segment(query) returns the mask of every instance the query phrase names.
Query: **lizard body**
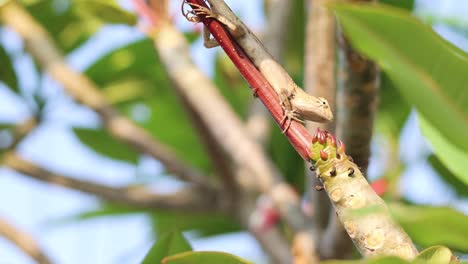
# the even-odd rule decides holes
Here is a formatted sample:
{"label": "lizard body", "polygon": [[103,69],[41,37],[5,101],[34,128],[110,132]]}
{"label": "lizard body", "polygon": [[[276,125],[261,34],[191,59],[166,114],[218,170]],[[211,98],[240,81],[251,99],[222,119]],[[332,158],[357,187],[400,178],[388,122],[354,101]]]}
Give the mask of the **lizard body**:
{"label": "lizard body", "polygon": [[[302,122],[299,118],[320,123],[331,121],[333,116],[330,106],[325,98],[317,97],[308,94],[296,84],[280,64],[271,56],[258,38],[250,30],[232,11],[222,0],[208,0],[211,9],[198,5],[190,4],[193,9],[192,13],[197,15],[202,14],[209,18],[213,18],[224,24],[250,59],[270,84],[276,92],[285,111],[283,121],[289,120],[289,122],[284,131],[288,129],[290,123],[292,119]],[[206,30],[204,35],[205,39],[205,47],[211,48],[219,45],[215,40],[210,38],[209,32]],[[198,18],[190,17],[189,21],[199,22]]]}

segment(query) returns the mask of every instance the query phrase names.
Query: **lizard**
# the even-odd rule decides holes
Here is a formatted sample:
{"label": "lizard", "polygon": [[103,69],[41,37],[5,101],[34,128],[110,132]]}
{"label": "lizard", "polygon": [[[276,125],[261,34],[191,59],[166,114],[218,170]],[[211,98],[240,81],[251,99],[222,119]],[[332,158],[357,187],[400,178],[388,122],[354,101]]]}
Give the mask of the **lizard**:
{"label": "lizard", "polygon": [[[281,104],[284,110],[284,116],[281,121],[281,125],[288,121],[282,133],[287,131],[293,119],[301,123],[305,123],[303,119],[322,123],[331,121],[333,118],[333,114],[327,100],[322,97],[315,97],[307,93],[295,83],[289,75],[284,69],[268,52],[262,43],[255,35],[232,11],[222,0],[207,0],[209,4],[210,8],[205,7],[197,4],[187,3],[192,7],[192,11],[184,12],[183,6],[187,0],[183,0],[182,5],[182,13],[189,21],[197,23],[202,20],[197,15],[204,15],[208,18],[215,19],[226,27],[242,48],[253,63],[270,84],[279,98]],[[210,33],[205,27],[204,32],[204,44],[206,48],[212,48],[219,45],[216,40],[210,37]],[[195,16],[188,16],[191,14]]]}

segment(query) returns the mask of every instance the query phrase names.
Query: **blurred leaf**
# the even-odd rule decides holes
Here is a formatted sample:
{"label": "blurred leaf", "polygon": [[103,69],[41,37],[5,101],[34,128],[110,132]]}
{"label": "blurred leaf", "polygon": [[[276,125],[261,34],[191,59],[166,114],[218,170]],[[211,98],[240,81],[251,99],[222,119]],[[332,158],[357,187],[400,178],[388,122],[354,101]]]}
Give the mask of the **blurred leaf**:
{"label": "blurred leaf", "polygon": [[106,130],[100,129],[99,130],[80,128],[73,128],[73,132],[79,139],[83,143],[94,150],[96,152],[105,156],[115,159],[129,162],[134,164],[138,162],[139,155],[138,153],[120,141],[112,137]]}
{"label": "blurred leaf", "polygon": [[227,253],[221,252],[217,252],[202,251],[198,252],[186,252],[171,256],[163,259],[161,263],[166,264],[192,264],[196,263],[211,264],[252,264],[252,262],[248,261],[236,256]]}
{"label": "blurred leaf", "polygon": [[385,257],[372,258],[368,259],[352,260],[336,260],[324,261],[320,263],[327,264],[409,264],[410,262],[394,256],[383,256]]}
{"label": "blurred leaf", "polygon": [[39,1],[34,1],[29,5],[25,6],[28,10],[40,24],[44,26],[61,50],[67,52],[79,46],[93,34],[97,30],[100,25],[91,20],[84,20],[77,15],[72,9],[70,4],[71,0],[63,0],[59,1],[49,0],[43,0]]}
{"label": "blurred leaf", "polygon": [[396,7],[405,9],[411,11],[414,9],[414,0],[381,0],[378,2],[382,3]]}
{"label": "blurred leaf", "polygon": [[305,36],[304,32],[306,32],[305,26],[306,24],[306,12],[304,0],[297,1],[291,1],[291,11],[289,15],[295,17],[292,19],[287,19],[287,37],[284,38],[284,40],[275,40],[278,41],[285,41],[283,50],[284,52],[284,68],[288,71],[295,81],[303,79],[304,60],[305,40]]}
{"label": "blurred leaf", "polygon": [[450,171],[444,165],[437,156],[433,155],[429,155],[428,157],[428,161],[431,165],[433,169],[437,172],[439,176],[455,190],[457,194],[464,197],[468,197],[468,189],[465,183],[463,182],[459,179]]}
{"label": "blurred leaf", "polygon": [[242,229],[234,218],[218,213],[206,213],[178,212],[162,211],[160,210],[152,215],[153,226],[157,235],[167,230],[196,231],[198,232],[200,236],[208,236],[237,231]]}
{"label": "blurred leaf", "polygon": [[[121,97],[119,105],[114,105],[124,114],[135,121],[141,126],[146,129],[157,139],[173,148],[180,158],[207,172],[211,171],[211,164],[190,123],[178,99],[154,49],[153,42],[147,38],[120,48],[102,57],[87,70],[86,74],[101,87],[111,86],[120,83],[125,83],[129,80],[138,80],[138,83],[133,83],[136,89],[145,89],[134,94],[128,93],[126,98]],[[138,98],[137,94],[141,94],[142,98]],[[128,103],[120,103],[126,101]]]}
{"label": "blurred leaf", "polygon": [[426,249],[421,252],[420,253],[417,257],[414,262],[418,263],[418,261],[422,261],[423,263],[432,264],[442,264],[446,263],[447,264],[451,263],[452,258],[453,256],[451,250],[443,246],[434,246]]}
{"label": "blurred leaf", "polygon": [[131,78],[126,79],[122,79],[111,83],[103,87],[103,92],[107,100],[111,104],[116,105],[124,103],[134,102],[147,96],[152,96],[148,89],[152,84],[148,81]]}
{"label": "blurred leaf", "polygon": [[[283,134],[282,134],[280,129],[274,128],[271,132],[271,137],[268,143],[267,149],[276,165],[281,171],[285,177],[287,182],[291,184],[296,188],[299,193],[303,192],[305,188],[305,178],[304,161],[297,153]],[[277,126],[272,122],[271,126]]]}
{"label": "blurred leaf", "polygon": [[394,137],[394,141],[397,142],[401,131],[409,115],[410,111],[410,107],[407,102],[403,100],[394,84],[388,77],[386,73],[381,73],[381,82],[379,94],[380,98],[378,115],[376,119],[376,128],[381,132],[388,136]]}
{"label": "blurred leaf", "polygon": [[117,2],[110,0],[74,0],[73,2],[75,11],[79,14],[85,19],[89,18],[93,18],[98,20],[103,23],[118,24],[125,24],[132,25],[136,24],[137,20],[136,16],[134,14],[130,13],[118,6]]}
{"label": "blurred leaf", "polygon": [[237,69],[230,60],[225,53],[222,53],[217,56],[215,62],[214,79],[215,85],[219,88],[221,92],[232,107],[240,116],[245,117],[247,113],[248,105],[252,101],[251,99],[253,96],[251,90],[247,87],[248,85],[242,77]]}
{"label": "blurred leaf", "polygon": [[17,79],[15,70],[14,70],[12,61],[10,57],[2,45],[0,45],[0,60],[1,64],[0,69],[0,81],[4,82],[11,90],[17,94],[19,94],[18,80]]}
{"label": "blurred leaf", "polygon": [[141,264],[152,264],[161,263],[161,261],[164,257],[173,255],[175,254],[192,250],[191,246],[185,238],[180,232],[172,231],[173,232],[168,232],[160,236],[147,254]]}
{"label": "blurred leaf", "polygon": [[468,217],[453,209],[445,207],[436,207],[414,206],[399,204],[389,204],[392,214],[416,244],[425,247],[440,244],[461,252],[468,252],[467,233],[468,235]]}
{"label": "blurred leaf", "polygon": [[374,4],[370,5],[340,4],[331,5],[337,14],[346,34],[350,38],[353,45],[362,53],[375,60],[388,75],[405,99],[416,107],[421,114],[453,144],[458,146],[463,150],[468,151],[468,138],[465,134],[468,129],[468,90],[464,88],[468,80],[468,58],[466,53],[440,38],[431,29],[409,14],[399,9]]}
{"label": "blurred leaf", "polygon": [[[465,189],[468,185],[468,168],[467,164],[468,158],[468,150],[464,150],[449,140],[430,124],[424,116],[418,115],[418,119],[423,135],[428,138],[433,148],[434,152],[443,164],[460,180],[465,183]],[[455,130],[460,129],[457,127],[452,128]]]}

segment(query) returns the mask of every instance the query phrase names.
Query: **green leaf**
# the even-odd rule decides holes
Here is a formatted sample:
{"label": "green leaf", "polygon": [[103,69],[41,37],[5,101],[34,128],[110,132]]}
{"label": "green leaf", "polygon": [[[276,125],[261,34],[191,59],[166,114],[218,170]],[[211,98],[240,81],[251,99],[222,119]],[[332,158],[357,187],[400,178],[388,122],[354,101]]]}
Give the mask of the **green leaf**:
{"label": "green leaf", "polygon": [[417,257],[414,262],[419,263],[419,261],[429,264],[450,264],[453,256],[451,250],[443,246],[433,246],[422,251]]}
{"label": "green leaf", "polygon": [[213,78],[216,85],[220,90],[224,97],[230,104],[233,109],[242,117],[245,117],[247,114],[248,104],[253,100],[249,100],[253,97],[251,90],[247,88],[247,84],[229,58],[223,53],[219,54],[215,61],[214,77]]}
{"label": "green leaf", "polygon": [[115,159],[129,162],[134,164],[138,162],[139,155],[138,153],[120,141],[112,137],[106,130],[102,129],[94,130],[95,129],[77,128],[73,128],[73,132],[79,139],[83,143],[92,149],[96,152],[105,156]]}
{"label": "green leaf", "polygon": [[[420,115],[418,115],[418,119],[422,132],[426,138],[428,138],[431,143],[434,152],[443,164],[460,180],[465,184],[465,189],[468,185],[468,168],[467,164],[468,158],[468,150],[464,150],[458,145],[454,144],[443,135],[428,122],[427,119]],[[453,129],[457,130],[459,128],[455,127]]]}
{"label": "green leaf", "polygon": [[200,251],[202,252],[190,252],[180,253],[163,259],[161,263],[164,264],[192,264],[196,263],[211,264],[252,264],[252,262],[248,261],[236,256],[227,253],[219,252],[214,252],[204,251],[206,252]]}
{"label": "green leaf", "polygon": [[401,95],[421,113],[446,138],[454,145],[458,145],[461,150],[468,151],[468,138],[465,133],[468,129],[468,99],[466,85],[468,81],[468,58],[466,53],[455,47],[438,36],[427,26],[408,13],[399,9],[381,5],[333,4],[332,8],[336,13],[346,34],[356,49],[377,62],[395,84]]}
{"label": "green leaf", "polygon": [[0,45],[0,60],[1,64],[0,69],[0,81],[5,83],[11,90],[17,94],[19,94],[18,80],[17,79],[16,73],[13,67],[12,61],[10,57],[2,45]]}
{"label": "green leaf", "polygon": [[449,184],[457,194],[463,197],[468,197],[468,189],[465,183],[463,182],[457,177],[449,170],[447,168],[440,160],[437,156],[436,156],[432,154],[428,156],[427,160],[431,165],[432,167],[442,179],[445,183]]}
{"label": "green leaf", "polygon": [[[102,57],[86,70],[86,74],[101,87],[106,87],[121,83],[127,83],[130,90],[132,84],[135,89],[145,89],[137,93],[143,98],[139,98],[136,94],[127,93],[127,98],[122,97],[118,105],[115,105],[121,113],[134,120],[142,127],[149,131],[158,140],[172,147],[180,158],[209,173],[211,169],[211,165],[203,147],[200,143],[178,98],[154,49],[153,42],[147,38],[120,48]],[[139,80],[129,84],[128,80]]]}
{"label": "green leaf", "polygon": [[468,252],[467,233],[468,235],[468,217],[453,209],[445,207],[436,207],[414,206],[399,204],[389,204],[392,214],[417,245],[424,247],[440,244],[461,252]]}
{"label": "green leaf", "polygon": [[136,24],[137,19],[135,15],[126,11],[117,5],[115,1],[105,0],[74,0],[73,2],[75,11],[85,19],[89,18],[93,18],[98,20],[103,23],[118,24],[125,24],[132,25]]}
{"label": "green leaf", "polygon": [[86,40],[98,29],[100,25],[94,21],[83,19],[74,12],[70,0],[55,1],[53,0],[43,0],[39,1],[34,1],[29,5],[26,6],[27,10],[31,13],[38,22],[44,26],[61,49],[67,52],[79,46]]}
{"label": "green leaf", "polygon": [[165,257],[177,254],[182,252],[191,251],[192,249],[188,242],[180,232],[172,231],[174,232],[169,232],[164,234],[160,236],[145,257],[142,262],[142,264],[152,264],[161,263],[161,260]]}
{"label": "green leaf", "polygon": [[153,227],[157,235],[167,230],[196,231],[201,236],[210,236],[229,232],[233,232],[241,230],[238,222],[226,215],[218,213],[204,213],[182,212],[175,212],[158,210],[159,211],[152,214]]}
{"label": "green leaf", "polygon": [[410,11],[414,9],[414,0],[381,0],[378,2],[385,4],[409,10]]}

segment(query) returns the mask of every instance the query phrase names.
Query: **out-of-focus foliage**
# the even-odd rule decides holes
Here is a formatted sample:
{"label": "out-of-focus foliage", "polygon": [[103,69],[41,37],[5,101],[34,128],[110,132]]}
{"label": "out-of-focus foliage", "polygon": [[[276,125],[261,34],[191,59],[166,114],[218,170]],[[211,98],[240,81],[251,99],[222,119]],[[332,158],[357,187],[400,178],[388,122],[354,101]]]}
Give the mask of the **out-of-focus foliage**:
{"label": "out-of-focus foliage", "polygon": [[459,168],[466,166],[462,161],[468,150],[468,138],[465,133],[468,129],[468,101],[467,90],[463,87],[468,81],[468,57],[466,53],[453,46],[439,37],[429,28],[407,13],[400,9],[376,5],[337,4],[332,6],[336,13],[346,33],[356,48],[364,54],[375,60],[386,73],[405,100],[416,108],[423,117],[427,120],[427,124],[422,126],[425,135],[433,145],[439,157],[453,173],[466,183],[466,178]]}
{"label": "out-of-focus foliage", "polygon": [[155,243],[147,254],[141,264],[152,264],[161,263],[162,259],[168,256],[174,255],[182,252],[191,251],[192,249],[190,245],[183,235],[179,232],[175,231],[171,231],[160,235]]}
{"label": "out-of-focus foliage", "polygon": [[1,64],[0,71],[0,81],[2,82],[10,88],[13,92],[18,93],[19,93],[18,82],[13,66],[12,61],[10,57],[4,48],[4,47],[0,46],[0,60]]}
{"label": "out-of-focus foliage", "polygon": [[393,257],[387,256],[368,259],[358,260],[349,260],[351,261],[343,260],[335,260],[322,262],[325,264],[454,264],[458,263],[456,259],[453,255],[451,251],[447,248],[443,246],[433,246],[422,251],[414,260],[410,261],[401,259],[397,257]]}
{"label": "out-of-focus foliage", "polygon": [[89,146],[98,153],[111,158],[136,164],[139,157],[139,153],[132,149],[128,146],[124,144],[120,141],[112,137],[106,130],[102,129],[96,129],[74,128],[73,130],[74,134],[78,137],[80,141]]}
{"label": "out-of-focus foliage", "polygon": [[219,263],[228,264],[253,264],[252,262],[245,260],[233,255],[227,253],[219,252],[186,252],[184,253],[180,253],[163,259],[162,263],[167,264],[192,264],[196,263],[213,264],[221,264]]}
{"label": "out-of-focus foliage", "polygon": [[438,244],[444,245],[454,250],[467,253],[468,251],[468,243],[466,243],[466,236],[468,233],[468,216],[465,215],[453,209],[445,207],[414,206],[399,204],[390,204],[391,213],[404,229],[408,233],[415,243],[423,247],[426,247]]}

